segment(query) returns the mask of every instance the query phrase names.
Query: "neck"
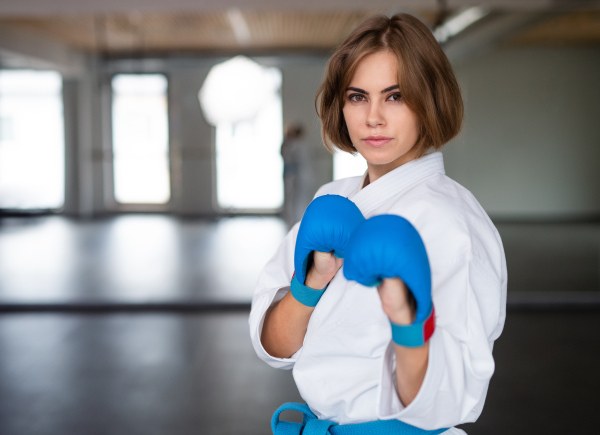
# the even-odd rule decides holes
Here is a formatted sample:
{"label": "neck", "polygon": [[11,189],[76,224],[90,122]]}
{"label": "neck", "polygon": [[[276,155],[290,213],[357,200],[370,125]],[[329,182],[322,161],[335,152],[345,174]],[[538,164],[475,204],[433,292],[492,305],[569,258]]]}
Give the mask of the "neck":
{"label": "neck", "polygon": [[379,178],[385,175],[395,169],[417,158],[418,157],[411,152],[408,153],[393,161],[387,164],[379,165],[375,165],[367,162],[367,168],[368,174],[367,178],[365,182],[365,186],[375,181]]}

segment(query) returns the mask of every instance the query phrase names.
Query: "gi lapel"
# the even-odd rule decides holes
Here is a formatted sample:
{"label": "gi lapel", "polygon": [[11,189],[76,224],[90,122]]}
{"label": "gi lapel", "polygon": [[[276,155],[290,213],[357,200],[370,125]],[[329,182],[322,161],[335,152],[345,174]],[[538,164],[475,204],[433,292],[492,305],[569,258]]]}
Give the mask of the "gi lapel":
{"label": "gi lapel", "polygon": [[419,159],[411,161],[401,166],[376,180],[376,181],[361,189],[349,198],[356,204],[366,218],[371,217],[379,207],[387,201],[392,196],[406,189],[415,183],[420,181],[436,173],[440,173],[445,174],[442,152],[434,152]]}

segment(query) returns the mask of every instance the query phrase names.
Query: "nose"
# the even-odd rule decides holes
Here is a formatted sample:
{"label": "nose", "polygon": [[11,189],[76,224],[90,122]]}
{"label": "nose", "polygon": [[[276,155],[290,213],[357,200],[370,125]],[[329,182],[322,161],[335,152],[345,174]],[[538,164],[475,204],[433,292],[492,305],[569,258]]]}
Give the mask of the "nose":
{"label": "nose", "polygon": [[372,128],[380,126],[385,124],[384,116],[382,111],[380,105],[375,102],[370,104],[369,110],[367,114],[366,125]]}

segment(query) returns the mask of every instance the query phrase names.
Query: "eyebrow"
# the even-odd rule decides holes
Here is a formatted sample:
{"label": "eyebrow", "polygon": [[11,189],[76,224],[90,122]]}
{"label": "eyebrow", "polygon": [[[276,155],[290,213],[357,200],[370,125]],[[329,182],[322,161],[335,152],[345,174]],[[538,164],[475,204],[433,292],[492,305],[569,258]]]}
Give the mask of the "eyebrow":
{"label": "eyebrow", "polygon": [[[352,91],[360,93],[367,95],[369,94],[368,92],[362,89],[354,87],[349,87],[348,86],[347,91]],[[395,89],[399,89],[399,86],[397,85],[393,85],[391,86],[386,88],[379,92],[382,94],[390,91]]]}

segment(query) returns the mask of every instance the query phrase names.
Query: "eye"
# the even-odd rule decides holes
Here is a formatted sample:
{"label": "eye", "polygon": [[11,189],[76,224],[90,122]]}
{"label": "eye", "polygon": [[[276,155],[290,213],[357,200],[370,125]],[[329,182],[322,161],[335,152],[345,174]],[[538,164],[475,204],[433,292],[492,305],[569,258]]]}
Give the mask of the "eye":
{"label": "eye", "polygon": [[359,102],[366,101],[366,99],[365,95],[362,94],[358,94],[354,93],[356,94],[351,94],[347,96],[347,99],[352,102]]}
{"label": "eye", "polygon": [[402,98],[400,93],[394,93],[388,96],[388,100],[393,101],[400,101]]}

